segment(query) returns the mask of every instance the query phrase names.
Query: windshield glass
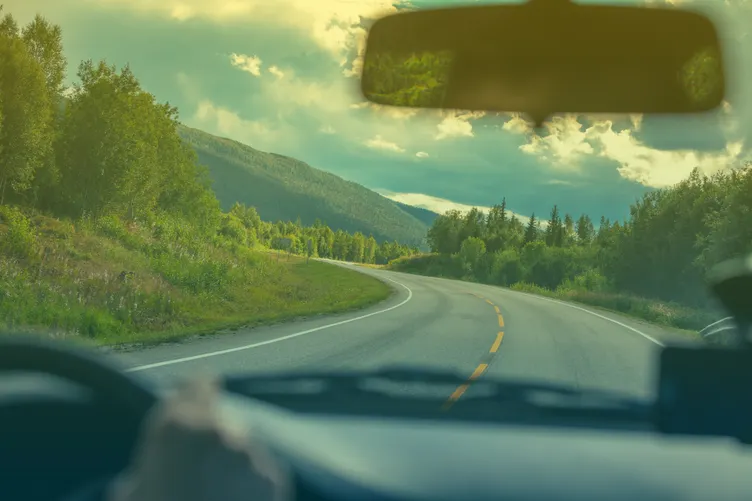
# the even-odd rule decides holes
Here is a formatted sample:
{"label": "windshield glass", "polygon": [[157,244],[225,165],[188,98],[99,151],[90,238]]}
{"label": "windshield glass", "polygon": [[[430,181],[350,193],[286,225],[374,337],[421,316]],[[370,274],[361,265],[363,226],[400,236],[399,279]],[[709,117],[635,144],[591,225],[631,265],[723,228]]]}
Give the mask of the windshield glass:
{"label": "windshield glass", "polygon": [[[456,372],[463,380],[431,390],[451,407],[473,393],[473,382],[480,379],[519,380],[617,392],[641,399],[653,398],[658,351],[669,343],[725,343],[729,329],[702,329],[727,316],[706,290],[705,276],[714,264],[752,251],[752,123],[750,45],[752,3],[744,0],[695,4],[718,22],[729,70],[729,98],[718,111],[695,117],[557,115],[536,131],[517,114],[393,108],[367,102],[359,89],[366,30],[375,18],[404,9],[426,8],[427,3],[383,0],[70,0],[63,2],[5,0],[0,21],[0,330],[95,347],[147,380],[162,384],[203,374],[370,371],[394,367]],[[417,76],[431,63],[417,56],[409,63]]]}

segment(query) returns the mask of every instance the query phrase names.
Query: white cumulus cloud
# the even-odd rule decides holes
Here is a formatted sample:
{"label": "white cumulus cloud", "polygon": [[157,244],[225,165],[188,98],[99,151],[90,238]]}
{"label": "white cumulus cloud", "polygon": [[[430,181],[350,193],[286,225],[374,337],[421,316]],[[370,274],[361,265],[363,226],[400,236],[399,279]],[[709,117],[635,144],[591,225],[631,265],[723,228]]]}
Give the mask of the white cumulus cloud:
{"label": "white cumulus cloud", "polygon": [[375,137],[366,141],[365,144],[368,148],[394,152],[402,153],[406,150],[397,144],[393,142],[386,140],[380,135],[376,135]]}
{"label": "white cumulus cloud", "polygon": [[261,75],[261,68],[262,62],[260,58],[256,56],[248,56],[248,55],[232,53],[230,56],[230,60],[232,65],[257,77]]}
{"label": "white cumulus cloud", "polygon": [[[456,210],[462,213],[466,213],[472,209],[475,208],[487,214],[492,207],[480,205],[472,205],[455,202],[450,200],[421,193],[403,193],[377,189],[376,191],[385,197],[397,202],[429,210],[441,214],[451,210]],[[509,215],[514,215],[523,222],[529,221],[529,217],[518,214],[508,211]]]}
{"label": "white cumulus cloud", "polygon": [[278,78],[283,78],[285,73],[281,71],[278,67],[273,65],[268,68],[268,72],[274,75]]}
{"label": "white cumulus cloud", "polygon": [[437,126],[438,132],[435,137],[436,140],[441,140],[449,138],[466,137],[474,137],[472,122],[471,124],[470,120],[482,117],[485,114],[481,112],[474,112],[464,113],[451,111],[446,113],[443,119]]}

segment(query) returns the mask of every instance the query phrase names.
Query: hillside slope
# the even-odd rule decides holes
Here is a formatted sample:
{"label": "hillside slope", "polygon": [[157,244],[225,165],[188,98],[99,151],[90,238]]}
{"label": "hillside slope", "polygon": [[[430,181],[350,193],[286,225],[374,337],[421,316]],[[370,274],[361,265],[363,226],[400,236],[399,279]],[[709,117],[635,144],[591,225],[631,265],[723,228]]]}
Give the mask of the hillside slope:
{"label": "hillside slope", "polygon": [[262,219],[270,221],[281,220],[295,220],[299,217],[304,225],[310,225],[319,219],[335,230],[340,229],[349,232],[359,231],[367,235],[372,234],[378,241],[395,240],[408,245],[422,245],[427,231],[427,224],[402,209],[394,202],[356,183],[345,180],[335,175],[315,169],[302,161],[272,153],[262,152],[233,140],[217,137],[199,130],[181,126],[178,131],[184,141],[195,149],[201,163],[209,169],[215,191],[224,210],[228,209],[237,201],[256,208]]}
{"label": "hillside slope", "polygon": [[405,204],[395,201],[393,201],[396,205],[404,211],[413,216],[425,224],[430,227],[434,223],[435,219],[439,216],[439,214],[428,209],[423,208]]}

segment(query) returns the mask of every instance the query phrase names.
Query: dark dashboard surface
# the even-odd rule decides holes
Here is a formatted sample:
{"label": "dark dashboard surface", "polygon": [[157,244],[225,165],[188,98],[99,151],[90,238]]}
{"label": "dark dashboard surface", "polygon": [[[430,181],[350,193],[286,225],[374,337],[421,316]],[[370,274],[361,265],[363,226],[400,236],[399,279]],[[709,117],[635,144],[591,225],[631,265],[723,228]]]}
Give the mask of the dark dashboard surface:
{"label": "dark dashboard surface", "polygon": [[577,500],[581,501],[628,500],[748,500],[752,494],[752,454],[733,440],[721,438],[670,437],[647,433],[480,424],[387,420],[348,417],[297,415],[266,404],[230,396],[225,400],[227,416],[241,426],[243,422],[267,438],[271,448],[292,466],[304,491],[318,499],[492,500]]}
{"label": "dark dashboard surface", "polygon": [[[563,427],[441,421],[301,413],[227,393],[221,406],[228,423],[248,430],[267,444],[296,474],[296,499],[305,500],[527,500],[629,501],[670,500],[749,500],[752,493],[752,453],[732,439],[664,436],[647,431],[576,427]],[[3,398],[0,408],[3,499],[59,499],[52,488],[74,490],[124,467],[137,430],[115,412],[92,405],[59,389],[20,400]]]}

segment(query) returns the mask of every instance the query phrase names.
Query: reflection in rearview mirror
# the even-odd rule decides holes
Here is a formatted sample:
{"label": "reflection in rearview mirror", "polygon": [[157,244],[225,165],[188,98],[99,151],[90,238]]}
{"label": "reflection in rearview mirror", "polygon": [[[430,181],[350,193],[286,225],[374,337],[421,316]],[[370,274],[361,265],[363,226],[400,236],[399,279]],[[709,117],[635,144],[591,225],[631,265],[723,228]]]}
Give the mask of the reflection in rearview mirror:
{"label": "reflection in rearview mirror", "polygon": [[368,33],[361,86],[366,99],[379,104],[406,107],[522,112],[539,121],[554,113],[694,113],[708,111],[718,106],[725,96],[725,78],[721,46],[712,22],[700,14],[672,8],[634,7],[581,5],[565,2],[533,2],[527,4],[469,7],[405,12],[379,19]]}

